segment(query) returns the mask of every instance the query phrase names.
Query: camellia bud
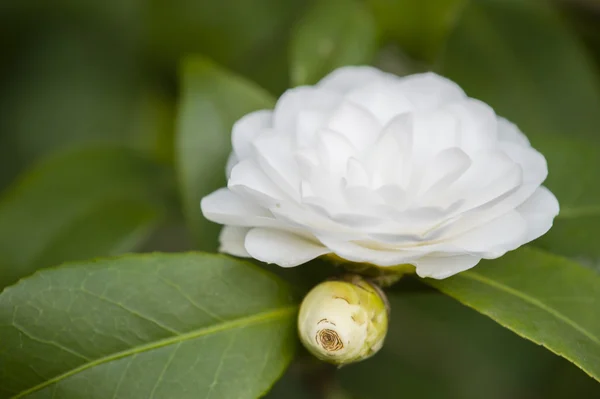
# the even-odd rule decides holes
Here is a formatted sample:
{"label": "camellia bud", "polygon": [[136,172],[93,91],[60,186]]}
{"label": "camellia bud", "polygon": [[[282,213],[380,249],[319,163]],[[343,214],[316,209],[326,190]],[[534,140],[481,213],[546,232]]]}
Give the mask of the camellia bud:
{"label": "camellia bud", "polygon": [[313,288],[306,296],[301,304],[298,320],[298,326],[300,338],[306,348],[315,356],[324,361],[338,365],[343,365],[363,360],[375,354],[382,346],[387,332],[389,311],[387,301],[381,289],[358,275],[350,275],[338,280],[326,281]]}

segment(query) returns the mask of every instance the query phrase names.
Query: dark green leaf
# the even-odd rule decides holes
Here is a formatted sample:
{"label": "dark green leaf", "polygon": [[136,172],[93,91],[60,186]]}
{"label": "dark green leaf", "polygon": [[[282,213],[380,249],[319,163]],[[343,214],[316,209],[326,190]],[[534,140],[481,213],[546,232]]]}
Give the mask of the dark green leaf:
{"label": "dark green leaf", "polygon": [[224,256],[190,253],[135,255],[67,265],[56,269],[43,271],[5,290],[0,296],[0,397],[99,399],[114,398],[139,399],[158,398],[256,398],[266,391],[282,373],[291,358],[295,341],[294,321],[297,308],[286,285],[275,277],[251,265]]}
{"label": "dark green leaf", "polygon": [[434,60],[465,4],[467,0],[430,0],[426,1],[416,0],[368,0],[367,2],[372,9],[378,25],[387,39],[391,39],[396,42],[408,53],[418,58],[428,61]]}
{"label": "dark green leaf", "polygon": [[522,248],[493,261],[485,261],[473,269],[443,280],[424,279],[424,281],[450,296],[488,316],[500,324],[521,336],[544,346],[553,352],[573,362],[593,377],[600,381],[600,319],[597,314],[600,304],[600,276],[595,272],[569,260],[532,248]]}
{"label": "dark green leaf", "polygon": [[214,251],[217,246],[217,238],[220,226],[206,220],[200,212],[200,198],[225,185],[225,167],[227,158],[231,150],[231,128],[235,121],[251,111],[273,107],[274,101],[270,95],[255,85],[223,70],[206,59],[200,58],[191,58],[184,61],[181,71],[181,102],[178,117],[178,124],[176,137],[177,165],[182,200],[190,229],[197,239],[198,247],[204,250]]}
{"label": "dark green leaf", "polygon": [[367,64],[371,62],[377,48],[377,32],[373,18],[363,4],[356,0],[336,0],[332,1],[317,1],[300,22],[292,37],[291,50],[291,73],[292,85],[313,84],[332,70],[345,65]]}
{"label": "dark green leaf", "polygon": [[132,250],[144,239],[161,218],[163,211],[161,200],[163,170],[133,150],[123,148],[101,147],[70,151],[57,155],[40,163],[27,173],[8,190],[0,200],[0,287],[8,285],[40,268],[69,260],[82,259],[95,256],[117,254]]}

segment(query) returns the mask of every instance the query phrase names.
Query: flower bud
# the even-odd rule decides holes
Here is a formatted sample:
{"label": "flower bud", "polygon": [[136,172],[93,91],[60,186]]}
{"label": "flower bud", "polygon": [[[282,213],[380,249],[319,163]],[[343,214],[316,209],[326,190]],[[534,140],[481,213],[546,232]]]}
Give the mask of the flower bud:
{"label": "flower bud", "polygon": [[384,294],[379,288],[357,275],[350,275],[339,280],[323,282],[312,289],[306,296],[301,304],[298,320],[298,326],[300,338],[306,348],[315,356],[324,361],[338,365],[343,365],[363,360],[373,355],[382,347],[388,326],[388,305]]}

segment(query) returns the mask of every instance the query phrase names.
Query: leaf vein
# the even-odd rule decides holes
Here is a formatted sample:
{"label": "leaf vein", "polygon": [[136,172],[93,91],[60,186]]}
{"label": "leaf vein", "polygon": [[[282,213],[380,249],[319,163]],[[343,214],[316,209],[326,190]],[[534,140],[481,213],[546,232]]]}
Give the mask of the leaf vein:
{"label": "leaf vein", "polygon": [[80,353],[67,347],[66,347],[59,343],[55,341],[42,339],[28,332],[24,327],[20,325],[13,321],[12,326],[24,335],[33,340],[41,343],[51,345],[56,347],[64,351],[82,359],[86,361],[91,361],[91,359]]}
{"label": "leaf vein", "polygon": [[236,328],[244,328],[249,326],[284,318],[290,316],[297,311],[297,305],[288,305],[288,306],[267,310],[263,312],[227,321],[195,330],[176,336],[169,337],[146,344],[104,356],[95,360],[87,359],[88,363],[83,364],[73,369],[27,389],[14,396],[12,399],[16,399],[21,398],[95,366],[96,366],[123,358],[178,343]]}
{"label": "leaf vein", "polygon": [[568,325],[598,345],[600,345],[600,340],[591,333],[571,319],[561,313],[555,309],[547,305],[541,301],[504,284],[492,280],[472,271],[461,273],[457,275],[460,277],[471,279],[490,286],[499,290],[515,296],[545,311]]}
{"label": "leaf vein", "polygon": [[106,297],[96,294],[81,287],[80,291],[101,300],[118,307],[123,310],[127,311],[127,312],[144,320],[152,323],[164,330],[172,334],[178,335],[182,333],[169,327],[156,320],[127,307],[121,303],[112,300]]}

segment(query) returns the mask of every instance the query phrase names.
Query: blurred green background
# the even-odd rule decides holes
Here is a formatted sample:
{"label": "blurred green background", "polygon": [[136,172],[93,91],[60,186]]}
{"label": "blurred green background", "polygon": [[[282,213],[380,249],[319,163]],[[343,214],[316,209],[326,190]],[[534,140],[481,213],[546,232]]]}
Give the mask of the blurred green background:
{"label": "blurred green background", "polygon": [[[492,104],[498,113],[517,122],[541,151],[552,159],[549,175],[571,173],[590,182],[598,181],[600,145],[600,3],[593,0],[312,0],[1,0],[0,11],[0,253],[5,267],[0,282],[7,285],[37,268],[58,264],[64,261],[131,251],[216,249],[214,240],[197,246],[185,227],[176,171],[178,155],[184,150],[176,142],[178,105],[185,87],[180,86],[179,67],[183,57],[193,54],[209,59],[226,74],[209,79],[211,96],[227,92],[227,79],[247,79],[277,97],[291,84],[312,83],[339,64],[370,63],[399,75],[432,69],[455,80],[471,95]],[[352,398],[599,398],[600,385],[570,363],[498,326],[490,320],[444,296],[429,291],[402,293],[400,288],[391,294],[394,316],[388,342],[381,354],[370,361],[336,371],[327,367],[306,373],[306,359],[298,359],[270,394],[270,398],[314,398],[326,392],[329,397]],[[224,146],[202,173],[214,188],[224,183]],[[229,120],[218,139],[198,134],[202,146],[228,142]],[[593,267],[600,260],[599,256],[581,259]],[[583,152],[561,153],[565,145]],[[570,247],[560,251],[567,255],[579,253]],[[547,246],[561,246],[549,236]],[[600,189],[594,189],[594,200],[600,198]]]}

